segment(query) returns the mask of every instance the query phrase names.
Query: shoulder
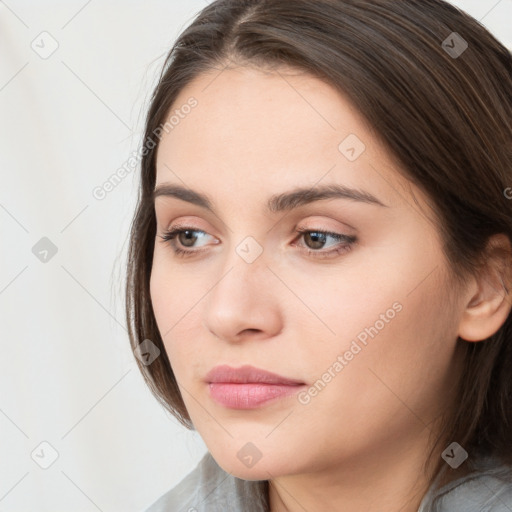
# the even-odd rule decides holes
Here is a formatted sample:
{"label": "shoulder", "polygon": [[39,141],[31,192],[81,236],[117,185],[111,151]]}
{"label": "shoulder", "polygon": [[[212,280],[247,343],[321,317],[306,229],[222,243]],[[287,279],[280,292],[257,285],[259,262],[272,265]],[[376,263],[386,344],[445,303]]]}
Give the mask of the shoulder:
{"label": "shoulder", "polygon": [[489,459],[484,467],[452,482],[436,490],[430,490],[418,512],[512,512],[512,467],[500,464],[496,459]]}
{"label": "shoulder", "polygon": [[218,465],[208,451],[195,468],[182,480],[174,487],[159,498],[148,508],[143,512],[236,512],[240,511],[249,512],[266,512],[264,494],[266,490],[264,481],[248,481],[239,479],[226,472]]}

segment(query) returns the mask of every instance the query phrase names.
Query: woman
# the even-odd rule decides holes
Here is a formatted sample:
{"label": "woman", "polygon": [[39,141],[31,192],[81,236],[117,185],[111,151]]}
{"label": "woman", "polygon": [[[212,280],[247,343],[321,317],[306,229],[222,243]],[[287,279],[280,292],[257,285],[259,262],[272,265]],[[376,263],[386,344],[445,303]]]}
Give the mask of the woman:
{"label": "woman", "polygon": [[198,430],[209,450],[195,470],[147,510],[234,511],[494,511],[512,510],[512,264],[512,150],[512,61],[510,52],[474,19],[442,0],[217,0],[208,5],[179,37],[167,58],[147,116],[139,202],[132,228],[127,287],[127,311],[132,347],[142,354],[137,363],[154,394],[186,427]]}

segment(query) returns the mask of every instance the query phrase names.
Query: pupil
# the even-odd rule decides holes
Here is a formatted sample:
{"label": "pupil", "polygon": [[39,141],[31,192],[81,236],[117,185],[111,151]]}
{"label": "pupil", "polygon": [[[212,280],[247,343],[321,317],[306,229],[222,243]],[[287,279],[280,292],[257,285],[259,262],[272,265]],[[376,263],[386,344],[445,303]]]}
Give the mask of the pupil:
{"label": "pupil", "polygon": [[194,232],[190,230],[186,230],[181,233],[181,234],[186,236],[185,241],[192,242],[189,246],[187,243],[183,243],[183,245],[188,247],[193,246],[194,243],[197,238],[197,236],[195,236],[191,237],[190,234]]}
{"label": "pupil", "polygon": [[308,234],[309,238],[313,239],[313,244],[317,244],[312,248],[320,249],[325,243],[325,239],[326,235],[321,233],[310,233]]}

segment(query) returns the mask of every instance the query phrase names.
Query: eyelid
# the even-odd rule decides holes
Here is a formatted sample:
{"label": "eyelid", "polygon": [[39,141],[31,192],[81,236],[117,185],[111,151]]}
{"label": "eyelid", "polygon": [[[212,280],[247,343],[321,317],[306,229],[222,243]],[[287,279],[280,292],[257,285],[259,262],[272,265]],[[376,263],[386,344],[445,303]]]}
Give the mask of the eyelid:
{"label": "eyelid", "polygon": [[[327,228],[320,228],[316,225],[311,226],[294,227],[293,234],[301,234],[315,232],[341,238],[350,239],[355,238],[355,235],[350,234]],[[185,231],[186,230],[198,232],[214,237],[206,230],[196,226],[194,226],[190,223],[181,221],[171,225],[165,230],[164,234],[181,230]]]}
{"label": "eyelid", "polygon": [[[302,245],[299,245],[301,252],[306,253],[310,256],[319,260],[324,259],[336,258],[352,250],[353,246],[359,241],[357,236],[340,233],[312,227],[310,228],[296,228],[294,232],[297,235],[294,240],[292,246],[297,246],[296,240],[302,238],[304,234],[311,233],[315,233],[333,237],[337,242],[334,248],[327,250],[318,249],[320,250],[311,249]],[[167,230],[163,236],[159,235],[163,242],[171,246],[175,256],[183,258],[196,256],[208,250],[205,248],[195,248],[183,249],[176,244],[175,238],[185,231],[190,231],[210,236],[206,231],[187,225],[181,224],[177,224]],[[216,245],[220,243],[217,239]]]}

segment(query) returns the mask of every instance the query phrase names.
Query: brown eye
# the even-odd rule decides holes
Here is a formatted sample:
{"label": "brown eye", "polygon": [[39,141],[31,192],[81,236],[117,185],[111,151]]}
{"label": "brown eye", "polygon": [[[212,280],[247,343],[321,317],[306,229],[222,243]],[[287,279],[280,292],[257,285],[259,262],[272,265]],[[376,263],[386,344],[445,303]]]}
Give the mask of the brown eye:
{"label": "brown eye", "polygon": [[[303,236],[298,238],[303,238],[306,246],[305,250],[310,255],[321,258],[335,256],[341,254],[350,250],[357,241],[358,237],[318,230],[314,230],[298,229],[297,232]],[[333,249],[321,251],[327,242],[329,238],[334,239],[335,243]]]}
{"label": "brown eye", "polygon": [[311,231],[306,233],[305,234],[304,239],[308,247],[312,249],[322,249],[326,242],[327,235],[324,233]]}
{"label": "brown eye", "polygon": [[[179,256],[191,256],[200,252],[203,250],[193,249],[196,243],[199,239],[209,235],[205,231],[187,227],[177,227],[167,232],[162,236],[159,235],[163,242],[170,244],[175,254]],[[192,248],[188,250],[180,247]]]}
{"label": "brown eye", "polygon": [[192,230],[183,230],[177,234],[177,237],[180,243],[186,247],[193,247],[194,244],[198,237],[192,234],[196,231]]}

